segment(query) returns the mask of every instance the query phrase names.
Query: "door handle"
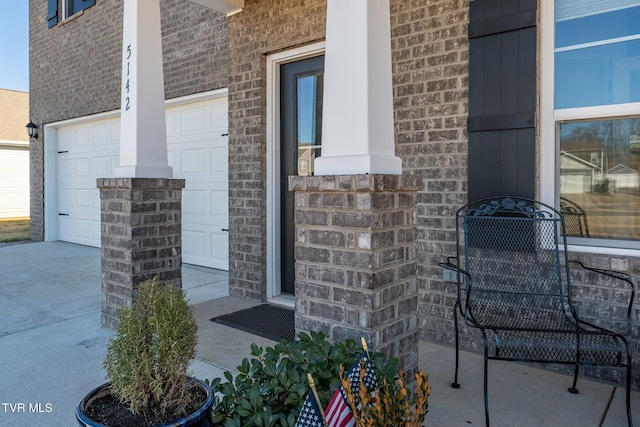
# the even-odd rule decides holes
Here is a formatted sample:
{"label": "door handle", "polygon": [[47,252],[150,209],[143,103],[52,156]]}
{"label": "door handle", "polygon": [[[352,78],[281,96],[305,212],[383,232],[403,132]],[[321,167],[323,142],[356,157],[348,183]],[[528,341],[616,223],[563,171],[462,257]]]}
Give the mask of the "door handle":
{"label": "door handle", "polygon": [[227,232],[230,230],[227,228],[222,228],[221,231]]}

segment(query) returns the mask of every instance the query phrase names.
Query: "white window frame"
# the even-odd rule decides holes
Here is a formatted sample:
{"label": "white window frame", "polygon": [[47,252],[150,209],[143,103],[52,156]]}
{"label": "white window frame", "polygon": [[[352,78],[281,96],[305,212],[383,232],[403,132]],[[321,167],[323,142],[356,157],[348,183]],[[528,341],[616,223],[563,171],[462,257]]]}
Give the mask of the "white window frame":
{"label": "white window frame", "polygon": [[[555,93],[555,32],[554,1],[540,1],[540,38],[539,45],[540,71],[539,87],[540,101],[539,124],[540,151],[539,172],[539,197],[542,202],[558,207],[560,195],[558,190],[559,176],[559,152],[558,123],[569,121],[601,119],[611,119],[640,114],[640,103],[634,103],[566,109],[556,111],[554,99]],[[640,256],[640,249],[621,248],[614,242],[623,242],[610,239],[591,239],[599,246],[576,245],[569,244],[568,249],[574,252],[585,252],[590,253],[623,256]]]}
{"label": "white window frame", "polygon": [[266,57],[267,79],[267,104],[266,149],[267,171],[267,301],[293,307],[296,301],[281,294],[280,257],[280,238],[281,234],[280,219],[280,189],[279,185],[280,177],[280,66],[287,63],[319,56],[325,54],[325,42],[323,41],[270,55]]}

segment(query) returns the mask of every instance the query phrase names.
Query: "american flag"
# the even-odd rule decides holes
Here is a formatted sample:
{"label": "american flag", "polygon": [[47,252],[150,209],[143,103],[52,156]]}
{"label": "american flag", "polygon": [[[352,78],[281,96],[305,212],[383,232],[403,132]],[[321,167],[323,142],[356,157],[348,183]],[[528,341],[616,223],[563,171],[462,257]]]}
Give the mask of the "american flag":
{"label": "american flag", "polygon": [[[353,427],[355,424],[351,410],[347,402],[345,392],[342,385],[334,394],[330,402],[325,411],[326,418],[328,427]],[[351,367],[347,373],[347,378],[349,381],[351,392],[355,398],[356,407],[360,405],[359,399],[360,367],[364,361],[365,373],[363,380],[368,391],[373,394],[378,387],[377,380],[373,366],[366,351],[365,351]]]}
{"label": "american flag", "polygon": [[303,405],[295,425],[295,427],[324,427],[321,410],[320,410],[312,392],[310,390]]}

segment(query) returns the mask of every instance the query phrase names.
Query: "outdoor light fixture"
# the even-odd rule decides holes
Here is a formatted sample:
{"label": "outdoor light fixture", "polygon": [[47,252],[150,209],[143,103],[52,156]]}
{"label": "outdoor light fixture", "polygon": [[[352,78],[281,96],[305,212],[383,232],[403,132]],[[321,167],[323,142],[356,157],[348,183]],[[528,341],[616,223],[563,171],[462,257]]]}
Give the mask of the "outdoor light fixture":
{"label": "outdoor light fixture", "polygon": [[28,133],[30,138],[34,138],[34,139],[38,137],[38,132],[37,127],[34,123],[30,121],[26,126]]}

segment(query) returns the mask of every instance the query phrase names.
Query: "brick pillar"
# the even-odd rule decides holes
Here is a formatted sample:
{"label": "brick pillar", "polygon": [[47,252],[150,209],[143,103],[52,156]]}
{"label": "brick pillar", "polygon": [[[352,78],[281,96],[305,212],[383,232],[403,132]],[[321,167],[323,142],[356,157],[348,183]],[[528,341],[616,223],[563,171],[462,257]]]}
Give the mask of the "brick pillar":
{"label": "brick pillar", "polygon": [[181,195],[186,182],[182,179],[140,178],[106,178],[97,180],[97,185],[100,190],[101,199],[102,293],[102,327],[117,328],[120,308],[130,305],[136,295],[138,284],[157,275],[160,283],[171,283],[181,288],[181,251]]}
{"label": "brick pillar", "polygon": [[399,365],[411,378],[417,369],[418,347],[416,258],[417,216],[416,199],[417,191],[423,187],[419,176],[380,175],[346,175],[340,176],[289,177],[290,190],[295,191],[296,331],[323,331],[333,342],[349,338],[358,340],[364,335],[371,349],[399,359]]}

